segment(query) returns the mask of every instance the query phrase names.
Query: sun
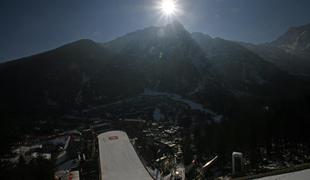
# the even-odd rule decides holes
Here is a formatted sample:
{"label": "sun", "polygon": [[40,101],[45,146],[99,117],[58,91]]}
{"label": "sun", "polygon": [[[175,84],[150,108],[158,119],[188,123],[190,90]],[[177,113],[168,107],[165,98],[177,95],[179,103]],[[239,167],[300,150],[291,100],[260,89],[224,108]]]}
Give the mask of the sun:
{"label": "sun", "polygon": [[156,10],[156,14],[159,15],[159,22],[162,23],[170,23],[176,20],[177,20],[183,16],[184,16],[184,10],[182,7],[181,1],[179,0],[156,0],[154,6],[154,10]]}
{"label": "sun", "polygon": [[162,0],[161,5],[161,9],[164,14],[168,16],[175,14],[176,10],[177,10],[175,1],[173,0]]}

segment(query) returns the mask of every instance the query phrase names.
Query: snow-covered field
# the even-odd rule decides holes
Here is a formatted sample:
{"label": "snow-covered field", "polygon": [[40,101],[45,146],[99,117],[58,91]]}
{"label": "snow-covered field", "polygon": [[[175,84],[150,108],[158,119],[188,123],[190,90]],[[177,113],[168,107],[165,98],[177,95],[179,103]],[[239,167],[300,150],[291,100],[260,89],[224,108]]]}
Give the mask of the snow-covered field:
{"label": "snow-covered field", "polygon": [[[152,97],[163,96],[171,100],[182,103],[186,105],[191,109],[200,111],[206,113],[210,115],[214,122],[219,123],[223,120],[223,115],[215,113],[215,112],[210,109],[206,108],[201,104],[185,98],[180,95],[172,93],[153,91],[154,90],[145,89],[144,92],[137,96],[119,100],[118,101],[107,104],[97,106],[82,110],[84,114],[85,113],[92,111],[97,110],[108,107],[113,105],[117,105],[128,102],[143,98],[143,97],[147,96]],[[159,108],[155,108],[153,114],[153,119],[155,120],[159,120],[163,118],[164,116]]]}
{"label": "snow-covered field", "polygon": [[195,110],[199,110],[199,111],[211,114],[213,117],[214,121],[218,123],[221,122],[222,118],[222,115],[219,115],[215,113],[211,110],[203,107],[203,105],[195,102],[191,100],[183,98],[183,97],[177,94],[163,92],[159,92],[150,90],[145,90],[143,94],[145,96],[165,96],[175,101],[178,101],[188,105],[191,109]]}
{"label": "snow-covered field", "polygon": [[309,180],[310,178],[310,169],[305,169],[307,170],[303,170],[295,172],[289,173],[278,175],[266,177],[257,179],[258,180]]}
{"label": "snow-covered field", "polygon": [[210,110],[205,108],[200,104],[187,99],[185,99],[179,95],[171,93],[161,92],[153,91],[149,90],[145,90],[144,94],[142,95],[151,96],[166,96],[171,99],[175,101],[183,102],[183,103],[187,104],[190,108],[194,110],[199,110],[208,113],[214,113]]}

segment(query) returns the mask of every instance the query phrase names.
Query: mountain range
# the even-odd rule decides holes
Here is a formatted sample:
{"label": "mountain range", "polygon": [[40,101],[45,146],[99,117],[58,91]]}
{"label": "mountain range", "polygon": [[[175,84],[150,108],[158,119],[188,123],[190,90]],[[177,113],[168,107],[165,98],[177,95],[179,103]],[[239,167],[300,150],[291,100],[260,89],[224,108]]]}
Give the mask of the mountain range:
{"label": "mountain range", "polygon": [[309,97],[310,62],[309,55],[310,36],[309,25],[291,28],[283,35],[273,42],[257,45],[214,38],[202,33],[189,33],[180,22],[174,22],[162,27],[150,27],[130,33],[109,42],[101,43],[85,39],[70,43],[50,51],[0,64],[0,81],[1,85],[0,94],[0,108],[2,114],[15,114],[57,113],[61,114],[76,110],[81,110],[95,106],[111,103],[139,95],[147,89],[159,92],[174,93],[200,103],[204,106],[222,114],[241,108],[240,102],[259,102],[259,106],[276,104],[284,99],[295,102],[299,102]]}
{"label": "mountain range", "polygon": [[297,27],[291,27],[288,31],[272,42],[256,45],[244,43],[240,43],[245,47],[259,55],[264,59],[274,64],[283,70],[287,71],[291,73],[300,75],[309,76],[310,72],[310,43],[310,24]]}

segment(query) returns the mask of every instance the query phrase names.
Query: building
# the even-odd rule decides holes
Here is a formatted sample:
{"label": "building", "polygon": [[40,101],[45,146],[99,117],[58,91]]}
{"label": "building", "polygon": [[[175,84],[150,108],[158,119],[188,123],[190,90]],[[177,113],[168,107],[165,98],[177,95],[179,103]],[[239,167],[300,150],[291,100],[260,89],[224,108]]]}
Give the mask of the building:
{"label": "building", "polygon": [[241,173],[243,170],[243,154],[239,152],[233,152],[232,155],[232,174]]}

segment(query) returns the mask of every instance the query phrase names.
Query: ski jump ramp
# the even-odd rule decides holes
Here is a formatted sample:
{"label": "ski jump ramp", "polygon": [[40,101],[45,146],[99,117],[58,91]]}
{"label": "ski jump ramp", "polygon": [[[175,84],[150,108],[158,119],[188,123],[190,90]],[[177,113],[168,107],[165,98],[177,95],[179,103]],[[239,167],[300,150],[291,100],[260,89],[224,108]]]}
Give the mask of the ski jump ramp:
{"label": "ski jump ramp", "polygon": [[100,179],[103,180],[153,180],[153,179],[142,163],[137,154],[135,150],[129,140],[128,136],[125,132],[121,131],[109,131],[98,135],[99,156],[100,166]]}

